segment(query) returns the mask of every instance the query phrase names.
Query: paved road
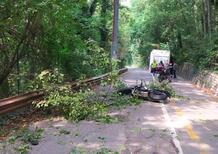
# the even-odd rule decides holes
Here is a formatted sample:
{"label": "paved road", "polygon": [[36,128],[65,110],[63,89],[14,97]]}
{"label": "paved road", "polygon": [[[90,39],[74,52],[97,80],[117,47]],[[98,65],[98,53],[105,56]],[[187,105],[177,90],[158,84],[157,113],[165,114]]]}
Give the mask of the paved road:
{"label": "paved road", "polygon": [[[181,147],[181,152],[185,154],[218,154],[218,99],[214,97],[210,96],[196,88],[189,82],[188,82],[181,79],[173,81],[172,85],[176,91],[178,95],[184,97],[176,100],[175,103],[171,103],[165,106],[166,110],[171,122],[169,127],[174,128],[177,134],[177,137]],[[128,73],[124,75],[124,79],[128,84],[132,84],[134,81],[139,79],[150,80],[152,76],[147,72],[141,69],[130,69]],[[151,114],[155,117],[157,115]],[[159,107],[161,109],[161,103]],[[137,75],[134,77],[135,73]]]}
{"label": "paved road", "polygon": [[[30,154],[68,154],[73,150],[82,151],[89,154],[91,153],[95,154],[99,149],[106,148],[124,154],[191,154],[218,154],[218,102],[217,100],[193,87],[189,82],[178,80],[171,83],[179,95],[183,96],[182,98],[168,104],[164,105],[160,103],[155,103],[146,101],[138,106],[130,106],[120,110],[113,110],[109,113],[113,116],[119,117],[122,121],[117,123],[107,124],[98,123],[93,121],[82,121],[78,123],[73,123],[62,118],[50,119],[31,124],[31,127],[38,127],[44,129],[44,136],[39,145],[31,147]],[[129,69],[129,71],[122,76],[123,80],[130,85],[136,84],[136,80],[140,80],[142,79],[148,81],[152,80],[151,74],[142,69]],[[62,129],[70,131],[70,134],[61,134],[60,131]]]}
{"label": "paved road", "polygon": [[[138,106],[130,106],[120,110],[113,110],[109,113],[113,116],[121,117],[123,122],[108,124],[97,123],[92,121],[82,121],[76,124],[76,125],[70,122],[63,119],[59,119],[47,120],[43,121],[33,124],[33,126],[39,127],[44,129],[44,137],[38,146],[32,147],[31,154],[68,154],[73,149],[78,149],[84,151],[84,153],[91,153],[95,154],[99,149],[106,148],[123,154],[176,154],[178,150],[177,149],[174,144],[171,136],[166,125],[166,121],[162,111],[161,104],[145,101],[144,103]],[[121,77],[131,85],[135,84],[136,80],[145,79],[149,81],[152,80],[152,76],[143,69],[131,69]],[[68,130],[72,133],[69,135],[60,135],[59,130],[63,128]]]}
{"label": "paved road", "polygon": [[126,73],[121,77],[125,82],[127,84],[130,86],[135,85],[137,82],[137,80],[139,84],[141,79],[142,80],[148,82],[152,80],[153,79],[152,75],[145,70],[144,69],[134,68],[129,68],[127,73]]}
{"label": "paved road", "polygon": [[185,97],[184,99],[176,101],[176,104],[171,104],[167,106],[167,109],[175,127],[178,133],[178,135],[181,141],[182,146],[184,153],[191,154],[218,154],[218,99],[214,97],[210,96],[203,92],[195,88],[191,83],[180,80],[175,82],[172,84],[177,93]]}

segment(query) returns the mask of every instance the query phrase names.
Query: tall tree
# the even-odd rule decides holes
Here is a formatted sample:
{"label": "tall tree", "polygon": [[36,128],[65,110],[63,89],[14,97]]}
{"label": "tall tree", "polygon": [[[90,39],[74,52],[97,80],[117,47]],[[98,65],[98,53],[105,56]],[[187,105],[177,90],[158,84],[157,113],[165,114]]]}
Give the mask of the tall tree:
{"label": "tall tree", "polygon": [[204,24],[204,30],[205,34],[210,36],[211,37],[212,28],[211,21],[211,14],[212,16],[211,7],[211,1],[209,0],[203,0],[203,4],[204,10],[203,8],[204,12],[203,14]]}
{"label": "tall tree", "polygon": [[133,0],[132,3],[133,6],[131,10],[132,12],[132,19],[130,27],[131,31],[131,35],[132,45],[135,47],[134,50],[140,53],[144,60],[149,54],[151,49],[151,45],[155,43],[160,43],[162,47],[169,45],[172,55],[175,56],[178,63],[187,62],[187,61],[195,64],[200,68],[211,68],[216,69],[216,66],[210,67],[212,63],[216,63],[214,58],[214,54],[217,54],[218,39],[218,35],[217,30],[218,26],[214,24],[217,20],[216,9],[217,2],[213,0],[194,0],[190,1],[182,0],[173,0],[169,1],[165,0],[157,1],[159,0]]}

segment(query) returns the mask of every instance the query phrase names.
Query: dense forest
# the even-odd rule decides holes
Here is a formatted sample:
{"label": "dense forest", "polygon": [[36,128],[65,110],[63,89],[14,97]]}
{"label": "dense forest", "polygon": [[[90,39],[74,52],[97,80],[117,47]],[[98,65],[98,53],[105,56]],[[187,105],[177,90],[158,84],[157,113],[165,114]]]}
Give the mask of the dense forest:
{"label": "dense forest", "polygon": [[196,66],[201,69],[217,69],[218,61],[218,2],[215,0],[132,0],[131,20],[130,27],[131,43],[132,47],[131,48],[132,52],[136,51],[146,60],[149,54],[151,49],[156,47],[158,45],[162,49],[167,49],[171,50],[174,61],[175,60],[180,64],[184,62],[191,62]]}
{"label": "dense forest", "polygon": [[[42,70],[55,70],[64,74],[67,81],[71,81],[83,77],[89,77],[101,74],[110,71],[110,67],[109,62],[111,46],[112,24],[112,16],[113,6],[111,1],[107,0],[82,0],[78,1],[70,0],[42,0],[38,1],[32,0],[1,0],[0,5],[0,63],[1,67],[0,72],[0,79],[1,93],[5,96],[16,93],[26,91],[34,84],[32,82]],[[123,65],[124,50],[122,48],[120,53],[119,51],[120,67]],[[125,11],[121,9],[120,13],[125,16]],[[125,43],[121,43],[121,47],[125,46]],[[121,24],[124,19],[120,18]]]}
{"label": "dense forest", "polygon": [[[72,81],[81,78],[85,78],[102,74],[110,71],[110,56],[112,32],[113,10],[113,0],[58,0],[1,0],[0,5],[0,95],[3,97],[27,91],[36,88],[33,83],[39,74],[44,70],[50,70],[55,71],[59,74],[65,74],[65,81]],[[119,30],[119,44],[118,57],[119,68],[129,65],[136,61],[136,63],[145,63],[152,48],[158,46],[162,49],[167,49],[171,50],[173,58],[179,64],[189,61],[201,69],[211,69],[216,70],[218,63],[218,8],[218,2],[214,0],[131,0],[131,7],[120,5]]]}

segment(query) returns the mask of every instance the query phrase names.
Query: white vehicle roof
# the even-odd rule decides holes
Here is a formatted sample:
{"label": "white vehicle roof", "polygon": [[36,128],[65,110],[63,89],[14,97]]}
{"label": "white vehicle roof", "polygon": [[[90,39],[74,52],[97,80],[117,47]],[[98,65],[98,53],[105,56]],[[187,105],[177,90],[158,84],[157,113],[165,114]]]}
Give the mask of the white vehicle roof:
{"label": "white vehicle roof", "polygon": [[151,51],[151,55],[158,56],[165,56],[169,57],[170,55],[170,51],[168,50],[159,50],[155,49]]}

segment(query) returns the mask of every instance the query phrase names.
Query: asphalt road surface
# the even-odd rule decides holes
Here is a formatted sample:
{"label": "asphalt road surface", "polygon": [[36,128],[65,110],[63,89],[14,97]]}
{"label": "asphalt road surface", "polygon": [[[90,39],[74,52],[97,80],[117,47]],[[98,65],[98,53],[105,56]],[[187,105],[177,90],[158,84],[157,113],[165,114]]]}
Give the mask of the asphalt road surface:
{"label": "asphalt road surface", "polygon": [[[177,99],[172,100],[167,104],[157,103],[146,101],[140,105],[127,107],[120,110],[112,110],[110,114],[119,118],[121,122],[107,124],[99,123],[92,121],[82,121],[77,123],[73,123],[62,118],[49,119],[31,124],[30,129],[36,127],[44,129],[43,137],[40,142],[39,145],[31,147],[30,154],[70,154],[71,152],[80,153],[96,154],[97,151],[104,149],[108,149],[123,154],[218,154],[218,102],[216,98],[208,95],[197,89],[189,82],[180,79],[172,82],[172,85],[180,97]],[[151,74],[145,70],[131,68],[127,73],[123,74],[121,78],[130,86],[136,84],[137,80],[151,81],[153,78]],[[10,147],[1,151],[0,153],[10,153]],[[66,130],[70,132],[66,134],[61,133],[61,130]]]}
{"label": "asphalt road surface", "polygon": [[[166,105],[159,104],[159,109],[157,106],[157,110],[161,111],[162,107],[162,114],[165,118],[166,125],[170,133],[174,143],[173,143],[178,150],[177,153],[192,154],[218,154],[218,99],[212,96],[207,94],[193,86],[190,82],[185,81],[181,79],[176,79],[171,84],[177,93],[177,95],[182,96],[181,98],[174,101]],[[146,71],[142,69],[129,69],[129,72],[124,75],[123,78],[129,85],[134,84],[135,80],[144,79],[142,80],[148,81],[152,78],[151,74]],[[155,117],[160,116],[150,113],[150,115]],[[157,105],[156,103],[152,105]]]}

